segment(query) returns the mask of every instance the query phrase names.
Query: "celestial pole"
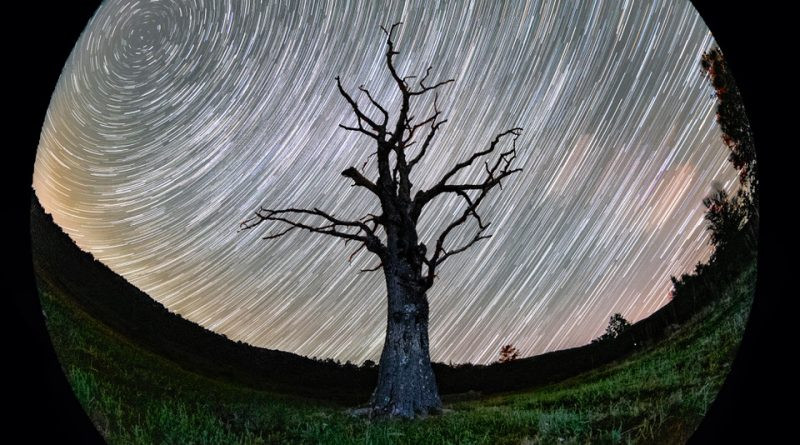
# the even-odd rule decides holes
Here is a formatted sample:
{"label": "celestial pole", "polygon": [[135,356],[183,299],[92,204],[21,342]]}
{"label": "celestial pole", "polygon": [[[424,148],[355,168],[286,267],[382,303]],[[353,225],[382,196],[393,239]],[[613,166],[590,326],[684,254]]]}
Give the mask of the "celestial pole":
{"label": "celestial pole", "polygon": [[[493,236],[443,264],[429,293],[431,350],[433,361],[486,363],[498,360],[500,347],[511,342],[525,356],[581,345],[600,335],[616,311],[634,323],[670,301],[670,276],[687,272],[710,255],[701,202],[716,181],[729,189],[737,182],[714,120],[715,101],[699,67],[700,55],[715,44],[712,35],[689,2],[411,1],[178,1],[112,0],[103,3],[79,39],[54,92],[38,147],[33,184],[40,201],[77,244],[174,312],[230,338],[263,347],[357,363],[379,357],[385,333],[386,299],[382,272],[357,273],[376,261],[363,249],[348,263],[353,246],[326,236],[296,232],[269,242],[260,238],[283,228],[277,225],[239,233],[239,224],[261,206],[317,208],[350,220],[378,210],[378,202],[339,173],[351,165],[376,175],[372,141],[337,127],[356,123],[349,106],[336,90],[335,76],[367,108],[367,97],[356,95],[361,84],[396,114],[399,94],[385,66],[385,37],[379,27],[402,21],[396,32],[397,66],[402,75],[422,75],[431,64],[430,80],[457,79],[439,92],[439,106],[447,120],[412,179],[417,189],[430,187],[455,163],[484,148],[502,130],[522,126],[517,165],[524,169],[491,192],[481,209]],[[464,210],[458,197],[433,201],[417,226],[425,244]],[[426,117],[433,108],[432,99],[412,103],[413,115]],[[448,239],[456,246],[473,235],[470,226]],[[457,179],[478,181],[484,173],[479,165]]]}

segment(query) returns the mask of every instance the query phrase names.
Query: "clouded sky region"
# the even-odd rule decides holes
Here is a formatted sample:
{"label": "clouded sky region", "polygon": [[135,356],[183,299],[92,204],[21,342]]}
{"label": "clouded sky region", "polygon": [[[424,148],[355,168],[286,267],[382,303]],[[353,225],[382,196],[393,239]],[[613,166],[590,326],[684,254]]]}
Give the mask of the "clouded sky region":
{"label": "clouded sky region", "polygon": [[[231,338],[264,347],[358,363],[379,357],[385,333],[385,289],[382,272],[357,273],[376,262],[363,250],[347,263],[354,246],[326,236],[295,232],[273,241],[259,239],[283,227],[263,224],[253,231],[237,232],[240,223],[260,206],[319,208],[350,220],[379,209],[366,191],[353,188],[339,173],[352,164],[376,175],[371,140],[337,127],[356,120],[336,88],[335,75],[354,96],[363,83],[381,103],[397,107],[400,96],[384,65],[385,39],[378,26],[403,21],[396,31],[397,67],[403,75],[422,74],[432,64],[431,79],[457,79],[440,90],[439,105],[448,120],[412,179],[421,188],[431,187],[452,165],[488,145],[497,132],[516,126],[525,128],[517,144],[520,172],[492,191],[481,208],[493,236],[443,264],[430,293],[432,360],[485,363],[497,360],[500,346],[512,342],[525,356],[584,344],[603,333],[611,313],[620,312],[633,323],[669,302],[670,276],[687,272],[710,255],[701,202],[715,181],[732,188],[737,180],[714,122],[715,102],[699,68],[699,58],[715,41],[690,2],[620,2],[457,1],[432,4],[421,1],[105,1],[82,34],[55,90],[42,133],[33,177],[37,197],[76,243],[171,310]],[[441,198],[428,207],[419,224],[422,241],[431,246],[431,238],[463,211],[462,200]],[[433,97],[411,103],[416,116],[430,114]],[[477,167],[459,178],[477,181],[484,173]],[[465,229],[450,241],[456,246],[473,234]]]}

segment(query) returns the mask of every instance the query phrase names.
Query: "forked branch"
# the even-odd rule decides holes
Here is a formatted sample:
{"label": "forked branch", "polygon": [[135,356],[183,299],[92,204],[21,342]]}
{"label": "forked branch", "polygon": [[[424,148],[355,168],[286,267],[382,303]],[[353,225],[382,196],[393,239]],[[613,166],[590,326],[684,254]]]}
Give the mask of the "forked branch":
{"label": "forked branch", "polygon": [[[414,198],[414,214],[419,215],[425,205],[438,196],[444,193],[451,193],[464,192],[472,190],[483,190],[487,191],[497,185],[501,184],[502,179],[521,170],[520,168],[511,168],[513,162],[516,158],[516,140],[522,133],[522,128],[512,128],[497,135],[487,149],[473,153],[468,159],[457,164],[450,170],[432,187],[425,191],[419,191]],[[470,166],[478,159],[494,152],[499,142],[508,135],[513,135],[512,148],[500,155],[492,167],[485,163],[486,177],[482,183],[447,184],[448,180],[465,168]]]}
{"label": "forked branch", "polygon": [[[506,177],[523,169],[511,167],[516,157],[516,141],[522,130],[518,128],[513,128],[497,135],[488,149],[474,153],[470,158],[449,170],[436,185],[427,191],[419,191],[414,200],[414,216],[418,217],[423,207],[435,197],[444,193],[454,193],[465,200],[467,207],[459,218],[449,224],[441,233],[438,238],[431,258],[424,261],[428,268],[426,277],[428,285],[432,285],[436,269],[443,261],[452,256],[465,251],[478,242],[492,236],[485,233],[490,223],[485,223],[477,211],[479,205],[491,190],[496,186],[502,187],[501,181]],[[486,175],[483,181],[479,183],[447,184],[447,180],[460,170],[469,166],[476,160],[493,152],[501,139],[508,135],[513,135],[511,150],[500,153],[498,159],[490,166],[488,161],[483,162]],[[453,230],[467,222],[471,218],[475,219],[479,229],[470,240],[461,246],[449,249],[444,246],[448,236]],[[468,192],[479,192],[473,199]]]}
{"label": "forked branch", "polygon": [[[357,103],[344,89],[341,83],[340,77],[336,75],[337,86],[341,95],[343,96],[350,105],[354,113],[357,117],[359,125],[359,131],[365,132],[362,125],[362,121],[366,122],[377,134],[367,132],[371,137],[381,137],[385,134],[386,126],[386,120],[380,125],[366,115],[359,107]],[[366,92],[369,98],[384,114],[388,119],[388,116],[383,108],[374,101],[368,91],[362,85],[361,90]],[[350,128],[344,127],[342,127],[348,129]]]}
{"label": "forked branch", "polygon": [[[368,250],[382,257],[385,253],[385,247],[375,233],[374,229],[369,227],[365,221],[360,220],[356,221],[342,220],[316,208],[311,210],[307,209],[288,208],[284,209],[268,209],[261,207],[252,217],[240,223],[240,231],[251,229],[266,221],[271,221],[283,223],[290,226],[285,230],[266,236],[262,239],[275,239],[287,234],[296,229],[306,230],[313,233],[318,233],[341,238],[347,241],[357,241],[363,243]],[[311,217],[321,218],[324,222],[320,224],[310,224],[298,218]]]}

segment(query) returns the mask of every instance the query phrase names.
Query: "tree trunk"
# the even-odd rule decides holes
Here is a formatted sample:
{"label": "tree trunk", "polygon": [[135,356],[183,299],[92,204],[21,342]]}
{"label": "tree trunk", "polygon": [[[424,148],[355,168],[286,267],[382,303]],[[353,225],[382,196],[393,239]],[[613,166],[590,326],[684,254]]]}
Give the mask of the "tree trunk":
{"label": "tree trunk", "polygon": [[428,304],[424,286],[419,285],[412,266],[402,259],[395,259],[384,265],[388,300],[388,313],[386,339],[380,360],[378,382],[370,402],[371,415],[381,417],[394,417],[411,418],[417,415],[424,415],[441,412],[441,403],[435,378],[430,362],[428,332]]}

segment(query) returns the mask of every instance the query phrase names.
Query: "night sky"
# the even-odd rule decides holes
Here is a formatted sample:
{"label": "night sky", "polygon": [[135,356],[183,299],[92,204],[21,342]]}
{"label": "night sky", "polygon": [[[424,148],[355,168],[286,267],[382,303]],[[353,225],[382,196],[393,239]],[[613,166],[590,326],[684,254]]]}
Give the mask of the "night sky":
{"label": "night sky", "polygon": [[[348,220],[379,210],[379,204],[366,190],[353,188],[339,173],[352,164],[377,177],[372,140],[337,127],[355,124],[355,118],[336,88],[335,75],[354,96],[362,83],[386,106],[397,107],[400,95],[384,64],[385,38],[378,26],[402,21],[395,38],[400,75],[422,74],[432,64],[431,80],[457,79],[440,90],[439,107],[448,119],[412,178],[417,187],[428,188],[457,162],[486,147],[496,133],[517,126],[525,128],[517,144],[519,172],[492,191],[480,208],[493,236],[443,264],[428,295],[431,308],[431,353],[433,361],[487,363],[497,359],[500,346],[512,342],[524,356],[585,344],[605,331],[610,315],[618,311],[633,323],[669,302],[670,276],[687,272],[710,255],[701,202],[715,182],[731,189],[737,180],[714,121],[715,99],[699,68],[700,55],[715,42],[690,2],[444,2],[432,7],[426,2],[195,1],[106,1],[77,43],[54,93],[42,133],[32,180],[38,197],[60,226],[82,247],[171,310],[235,340],[316,357],[360,362],[379,357],[385,332],[385,289],[382,272],[357,273],[377,261],[364,250],[347,263],[354,246],[339,239],[296,231],[275,241],[260,238],[285,227],[274,225],[237,233],[240,223],[260,207],[317,207]],[[463,200],[440,198],[427,207],[418,227],[425,244],[464,210]],[[422,117],[432,111],[432,97],[412,103],[413,114]],[[472,237],[474,225],[447,239],[456,247]],[[456,180],[482,182],[481,164]]]}

